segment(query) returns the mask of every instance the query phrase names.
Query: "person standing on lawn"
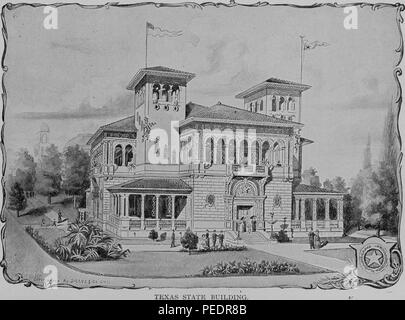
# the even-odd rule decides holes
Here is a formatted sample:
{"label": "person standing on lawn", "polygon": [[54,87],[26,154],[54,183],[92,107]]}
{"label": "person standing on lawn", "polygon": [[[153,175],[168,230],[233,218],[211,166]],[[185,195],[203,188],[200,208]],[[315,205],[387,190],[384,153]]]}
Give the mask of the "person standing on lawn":
{"label": "person standing on lawn", "polygon": [[173,229],[171,237],[171,248],[172,248],[176,246],[175,243],[175,233],[174,229]]}
{"label": "person standing on lawn", "polygon": [[328,241],[321,241],[320,235],[319,234],[319,230],[316,230],[314,234],[314,245],[315,249],[320,249],[328,244]]}
{"label": "person standing on lawn", "polygon": [[206,235],[206,243],[208,250],[210,247],[210,238],[209,231],[207,228],[206,232],[205,237]]}
{"label": "person standing on lawn", "polygon": [[219,243],[219,247],[222,248],[223,248],[224,238],[224,234],[222,230],[218,236]]}
{"label": "person standing on lawn", "polygon": [[308,234],[309,239],[310,249],[315,249],[314,243],[314,239],[315,235],[313,231],[313,228],[311,228],[309,233]]}
{"label": "person standing on lawn", "polygon": [[217,239],[217,235],[216,230],[214,230],[212,236],[213,247],[215,250]]}

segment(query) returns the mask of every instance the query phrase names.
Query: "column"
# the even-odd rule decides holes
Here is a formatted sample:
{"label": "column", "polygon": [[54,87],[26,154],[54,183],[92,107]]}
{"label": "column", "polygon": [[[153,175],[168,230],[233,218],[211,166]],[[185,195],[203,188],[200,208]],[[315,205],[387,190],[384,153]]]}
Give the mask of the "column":
{"label": "column", "polygon": [[172,210],[171,214],[172,230],[176,229],[175,228],[175,195],[172,195],[171,198],[171,203],[172,209],[170,210]]}
{"label": "column", "polygon": [[143,194],[141,194],[141,230],[144,230],[145,228],[145,218],[144,205],[144,201],[145,195]]}
{"label": "column", "polygon": [[317,203],[316,198],[313,198],[312,201],[312,221],[313,229],[316,230],[317,228]]}
{"label": "column", "polygon": [[337,207],[338,213],[337,211],[338,220],[338,224],[339,228],[343,229],[343,199],[338,199],[337,203]]}
{"label": "column", "polygon": [[121,205],[120,212],[120,216],[122,216],[120,217],[125,216],[125,197],[124,195],[120,195]]}
{"label": "column", "polygon": [[126,194],[125,197],[125,216],[128,217],[129,215],[129,194]]}
{"label": "column", "polygon": [[301,198],[301,204],[300,202],[301,208],[301,219],[300,217],[301,223],[301,229],[305,230],[306,228],[306,223],[305,206],[305,198]]}
{"label": "column", "polygon": [[300,220],[300,212],[299,199],[297,198],[295,198],[295,215],[294,220]]}
{"label": "column", "polygon": [[325,203],[325,229],[329,231],[330,229],[330,200],[331,199],[328,198],[324,199]]}
{"label": "column", "polygon": [[159,196],[157,193],[155,196],[155,212],[156,226],[157,231],[159,228],[160,223],[159,222]]}

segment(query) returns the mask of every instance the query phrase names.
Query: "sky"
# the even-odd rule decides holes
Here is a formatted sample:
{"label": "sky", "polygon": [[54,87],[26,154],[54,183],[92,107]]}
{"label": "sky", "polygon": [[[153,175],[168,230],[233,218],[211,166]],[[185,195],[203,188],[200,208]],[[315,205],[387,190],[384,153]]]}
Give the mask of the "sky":
{"label": "sky", "polygon": [[10,156],[21,147],[31,149],[38,140],[36,135],[42,122],[46,122],[50,128],[50,140],[61,148],[70,139],[81,133],[94,133],[99,126],[133,114],[131,92],[125,89],[132,76],[145,64],[145,21],[166,29],[183,31],[183,35],[175,38],[150,38],[148,46],[148,66],[162,65],[195,73],[197,77],[188,84],[187,97],[189,101],[209,106],[218,102],[241,107],[243,101],[235,98],[236,94],[271,77],[299,82],[300,58],[299,35],[304,35],[309,41],[320,40],[331,45],[304,52],[303,83],[313,86],[303,96],[302,124],[304,122],[303,136],[315,142],[304,149],[303,161],[304,168],[311,166],[318,170],[321,180],[342,175],[348,182],[360,170],[367,136],[371,136],[373,160],[377,161],[380,153],[384,118],[396,89],[392,70],[399,57],[395,50],[398,46],[400,38],[395,19],[395,9],[385,8],[374,11],[367,7],[358,9],[358,30],[345,30],[343,23],[346,14],[339,8],[298,9],[285,7],[235,8],[158,8],[152,7],[84,9],[73,5],[58,8],[58,30],[48,30],[43,27],[44,9],[25,6],[6,12],[8,43],[5,63],[8,68],[4,83],[8,94],[5,125],[5,144]]}

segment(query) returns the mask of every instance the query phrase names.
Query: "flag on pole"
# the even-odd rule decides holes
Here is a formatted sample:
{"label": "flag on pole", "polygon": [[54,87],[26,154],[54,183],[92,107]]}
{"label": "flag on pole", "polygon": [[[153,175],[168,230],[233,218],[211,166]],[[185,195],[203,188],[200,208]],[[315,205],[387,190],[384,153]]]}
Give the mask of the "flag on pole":
{"label": "flag on pole", "polygon": [[181,31],[172,31],[155,26],[151,23],[150,22],[146,22],[147,35],[149,35],[153,37],[177,37],[182,35],[184,33]]}
{"label": "flag on pole", "polygon": [[308,40],[304,40],[303,49],[304,50],[309,50],[317,48],[315,47],[324,46],[329,46],[329,43],[325,42],[317,41],[309,42]]}

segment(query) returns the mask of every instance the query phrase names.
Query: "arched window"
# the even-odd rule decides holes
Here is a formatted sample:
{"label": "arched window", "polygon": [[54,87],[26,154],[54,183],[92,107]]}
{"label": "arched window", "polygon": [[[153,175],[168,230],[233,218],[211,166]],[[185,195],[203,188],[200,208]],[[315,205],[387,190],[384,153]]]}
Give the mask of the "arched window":
{"label": "arched window", "polygon": [[208,138],[206,141],[206,146],[205,161],[211,163],[211,164],[214,163],[214,142],[213,138]]}
{"label": "arched window", "polygon": [[192,143],[192,139],[190,136],[188,139],[188,155],[190,160],[192,159],[193,153]]}
{"label": "arched window", "polygon": [[259,151],[260,146],[258,141],[254,141],[252,145],[252,164],[259,165],[260,161],[259,156],[260,155]]}
{"label": "arched window", "polygon": [[179,103],[179,99],[180,89],[178,85],[174,85],[172,86],[172,90],[171,94],[172,98],[171,100],[174,105],[178,105]]}
{"label": "arched window", "polygon": [[294,110],[292,108],[293,104],[292,101],[293,103],[293,98],[289,97],[288,99],[287,106],[287,110],[292,110],[290,111]]}
{"label": "arched window", "polygon": [[264,164],[266,165],[270,164],[270,146],[268,141],[265,141],[262,146],[262,164]]}
{"label": "arched window", "polygon": [[252,112],[253,110],[253,103],[250,103],[250,107],[249,111]]}
{"label": "arched window", "polygon": [[217,147],[217,152],[218,156],[217,157],[217,163],[220,164],[226,164],[226,147],[224,139],[220,139],[218,142]]}
{"label": "arched window", "polygon": [[153,103],[157,103],[159,101],[160,95],[160,90],[161,86],[158,84],[154,84],[153,86],[153,90],[152,97]]}
{"label": "arched window", "polygon": [[291,111],[295,111],[295,99],[291,98],[290,98],[291,100],[290,105],[290,109]]}
{"label": "arched window", "polygon": [[275,142],[273,146],[274,154],[274,161],[276,165],[281,165],[280,148],[280,146],[278,142]]}
{"label": "arched window", "polygon": [[236,140],[233,139],[229,141],[229,145],[228,154],[229,163],[234,164],[236,164]]}
{"label": "arched window", "polygon": [[114,164],[118,166],[122,166],[123,161],[122,147],[121,145],[117,145],[115,148],[114,155]]}
{"label": "arched window", "polygon": [[280,97],[279,104],[279,110],[284,110],[284,104],[285,100],[284,97]]}
{"label": "arched window", "polygon": [[240,145],[241,155],[240,153],[241,160],[241,164],[246,165],[248,164],[249,154],[248,142],[245,140],[243,140]]}
{"label": "arched window", "polygon": [[277,107],[276,98],[277,97],[273,96],[272,101],[272,111],[277,111]]}
{"label": "arched window", "polygon": [[132,147],[131,145],[127,145],[125,148],[125,166],[126,166],[129,164],[127,163],[131,163],[133,159],[133,152]]}
{"label": "arched window", "polygon": [[263,111],[264,108],[264,104],[262,99],[260,102],[260,111]]}
{"label": "arched window", "polygon": [[255,101],[255,112],[258,112],[258,103],[259,102]]}
{"label": "arched window", "polygon": [[161,100],[164,102],[168,102],[169,100],[169,95],[170,85],[166,84],[163,87]]}

